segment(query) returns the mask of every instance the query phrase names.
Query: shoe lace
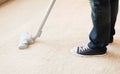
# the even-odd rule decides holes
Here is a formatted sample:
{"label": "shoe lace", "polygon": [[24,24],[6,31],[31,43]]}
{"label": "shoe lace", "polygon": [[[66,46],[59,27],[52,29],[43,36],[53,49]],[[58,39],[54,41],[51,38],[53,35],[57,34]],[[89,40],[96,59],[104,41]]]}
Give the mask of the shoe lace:
{"label": "shoe lace", "polygon": [[78,52],[81,52],[88,51],[88,49],[91,49],[87,46],[89,45],[85,45],[85,46],[78,47]]}

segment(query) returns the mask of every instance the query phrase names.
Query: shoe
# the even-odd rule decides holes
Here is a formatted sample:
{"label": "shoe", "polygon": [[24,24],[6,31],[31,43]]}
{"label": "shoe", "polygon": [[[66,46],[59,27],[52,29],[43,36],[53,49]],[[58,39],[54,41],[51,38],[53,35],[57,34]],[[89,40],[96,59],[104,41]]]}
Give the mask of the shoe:
{"label": "shoe", "polygon": [[72,53],[82,55],[101,55],[106,53],[106,49],[92,49],[87,46],[89,45],[87,45],[83,46],[74,48],[72,50],[71,49]]}

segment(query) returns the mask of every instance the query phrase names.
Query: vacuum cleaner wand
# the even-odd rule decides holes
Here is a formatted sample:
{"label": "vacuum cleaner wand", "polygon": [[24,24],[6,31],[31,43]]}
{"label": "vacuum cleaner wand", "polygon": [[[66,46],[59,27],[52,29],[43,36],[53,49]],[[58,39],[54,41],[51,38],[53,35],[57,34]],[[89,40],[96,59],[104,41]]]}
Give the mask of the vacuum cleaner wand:
{"label": "vacuum cleaner wand", "polygon": [[47,9],[45,14],[42,19],[40,26],[34,36],[33,36],[28,33],[23,33],[20,39],[19,46],[18,44],[19,49],[24,49],[28,48],[29,45],[34,43],[34,42],[37,38],[41,36],[42,32],[42,28],[43,28],[48,17],[56,1],[57,0],[51,0],[51,1]]}

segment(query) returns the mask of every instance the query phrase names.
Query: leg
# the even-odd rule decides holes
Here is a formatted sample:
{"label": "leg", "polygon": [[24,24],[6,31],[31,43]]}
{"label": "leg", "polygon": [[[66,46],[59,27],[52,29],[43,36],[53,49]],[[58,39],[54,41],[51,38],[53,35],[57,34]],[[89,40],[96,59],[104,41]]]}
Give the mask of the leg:
{"label": "leg", "polygon": [[119,0],[110,0],[111,6],[111,30],[110,34],[111,32],[110,37],[110,42],[113,42],[113,35],[115,34],[115,30],[114,27],[115,29],[115,24],[118,12]]}
{"label": "leg", "polygon": [[111,13],[110,0],[91,0],[92,15],[93,27],[93,28],[91,32],[89,37],[90,39],[90,43],[87,45],[92,49],[106,49],[107,44],[108,45],[110,33],[111,23]]}
{"label": "leg", "polygon": [[74,48],[72,50],[73,53],[84,55],[98,55],[105,54],[107,49],[106,46],[108,45],[110,36],[111,22],[111,7],[110,0],[91,0],[92,15],[93,27],[93,28],[90,34],[90,43],[89,41],[88,45],[83,46]]}

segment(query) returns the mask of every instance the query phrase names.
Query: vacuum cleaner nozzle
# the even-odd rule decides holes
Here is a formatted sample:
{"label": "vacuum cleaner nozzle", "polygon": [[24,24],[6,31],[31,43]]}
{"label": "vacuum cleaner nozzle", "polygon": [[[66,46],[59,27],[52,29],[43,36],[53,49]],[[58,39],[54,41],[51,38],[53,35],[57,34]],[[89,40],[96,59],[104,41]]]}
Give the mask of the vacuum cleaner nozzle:
{"label": "vacuum cleaner nozzle", "polygon": [[56,0],[51,0],[51,1],[46,11],[45,15],[44,15],[39,28],[36,34],[32,37],[33,36],[28,33],[23,33],[20,39],[19,46],[18,44],[19,49],[24,49],[28,48],[29,45],[34,43],[35,40],[38,36],[39,38],[42,32],[42,29],[45,24],[46,21],[53,7],[53,5],[54,5]]}
{"label": "vacuum cleaner nozzle", "polygon": [[29,45],[34,43],[34,39],[31,37],[33,36],[28,33],[23,33],[21,36],[20,41],[18,47],[19,45],[19,49],[24,49],[28,48]]}

